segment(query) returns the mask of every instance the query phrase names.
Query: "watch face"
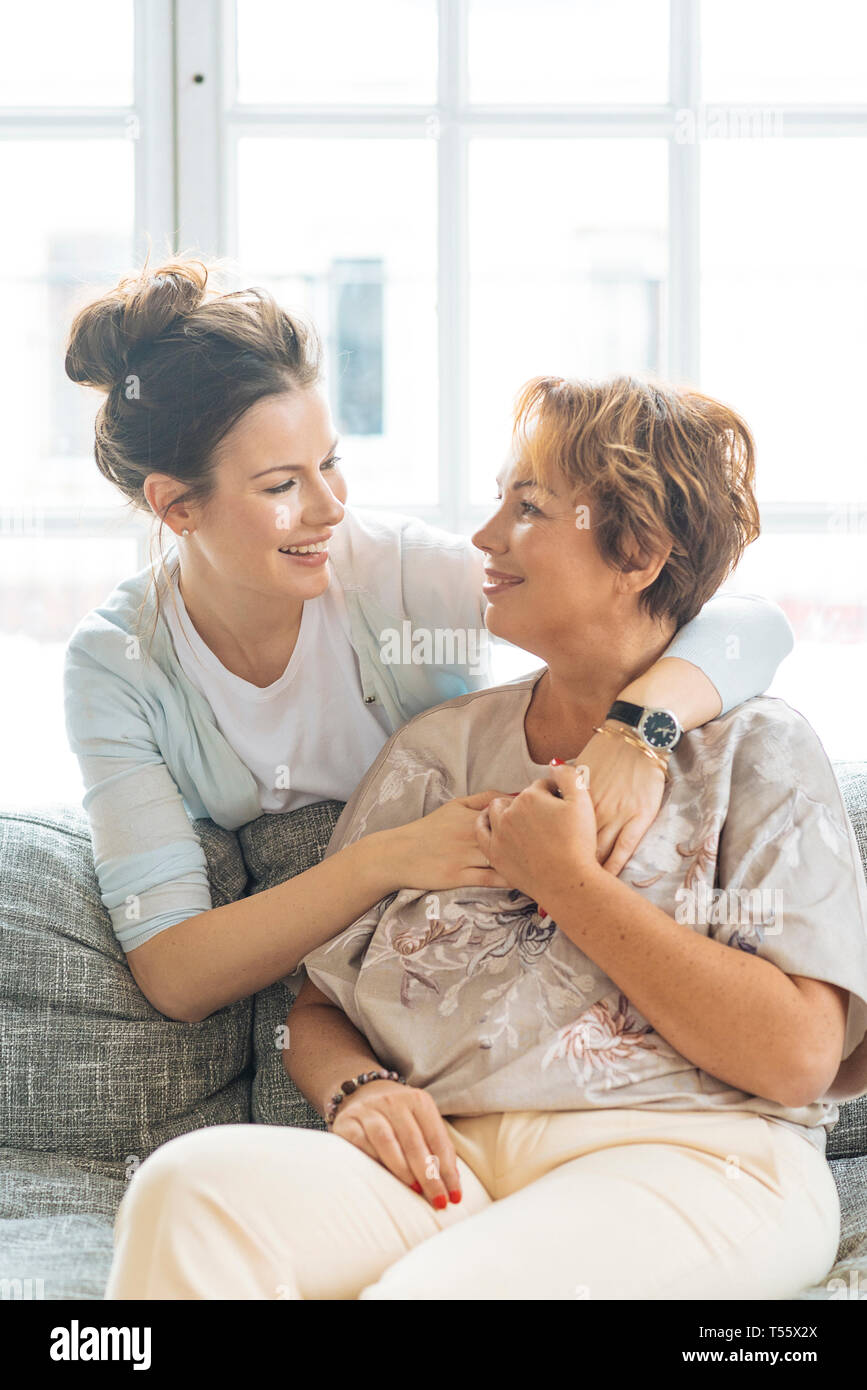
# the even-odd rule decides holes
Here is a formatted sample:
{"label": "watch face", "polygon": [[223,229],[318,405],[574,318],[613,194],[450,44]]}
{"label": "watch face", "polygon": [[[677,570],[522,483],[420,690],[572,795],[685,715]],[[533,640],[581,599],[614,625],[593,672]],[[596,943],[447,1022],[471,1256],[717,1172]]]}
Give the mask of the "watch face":
{"label": "watch face", "polygon": [[641,732],[645,740],[652,748],[663,749],[671,748],[678,739],[678,728],[675,719],[668,713],[664,711],[654,711],[645,716],[641,725]]}

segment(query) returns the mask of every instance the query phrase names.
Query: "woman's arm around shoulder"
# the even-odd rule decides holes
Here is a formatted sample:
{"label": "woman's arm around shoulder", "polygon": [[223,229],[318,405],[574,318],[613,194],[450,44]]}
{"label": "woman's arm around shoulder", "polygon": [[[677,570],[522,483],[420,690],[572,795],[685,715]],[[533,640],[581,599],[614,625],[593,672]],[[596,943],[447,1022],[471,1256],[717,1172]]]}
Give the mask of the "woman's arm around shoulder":
{"label": "woman's arm around shoulder", "polygon": [[[793,648],[795,638],[788,620],[779,605],[758,595],[722,592],[714,595],[691,621],[678,631],[660,661],[677,660],[690,663],[702,672],[706,686],[711,686],[720,706],[711,714],[697,719],[696,710],[687,708],[680,718],[685,728],[695,727],[768,689],[780,664]],[[707,689],[696,683],[695,697],[707,696]],[[689,689],[683,686],[686,703],[689,699]],[[708,707],[704,700],[698,712]]]}

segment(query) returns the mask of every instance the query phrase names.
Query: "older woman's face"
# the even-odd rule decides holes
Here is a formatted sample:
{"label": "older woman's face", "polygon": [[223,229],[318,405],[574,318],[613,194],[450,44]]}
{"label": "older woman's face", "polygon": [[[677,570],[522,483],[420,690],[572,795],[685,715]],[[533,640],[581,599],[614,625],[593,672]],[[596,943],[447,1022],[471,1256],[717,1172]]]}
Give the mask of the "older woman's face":
{"label": "older woman's face", "polygon": [[589,636],[594,624],[604,630],[624,603],[624,597],[616,591],[616,572],[602,561],[592,536],[593,508],[571,499],[564,479],[562,490],[552,493],[529,481],[520,461],[510,457],[497,479],[499,509],[472,537],[474,545],[485,553],[487,577],[483,588],[488,600],[485,619],[488,630],[520,647],[545,658],[580,641],[582,634]]}

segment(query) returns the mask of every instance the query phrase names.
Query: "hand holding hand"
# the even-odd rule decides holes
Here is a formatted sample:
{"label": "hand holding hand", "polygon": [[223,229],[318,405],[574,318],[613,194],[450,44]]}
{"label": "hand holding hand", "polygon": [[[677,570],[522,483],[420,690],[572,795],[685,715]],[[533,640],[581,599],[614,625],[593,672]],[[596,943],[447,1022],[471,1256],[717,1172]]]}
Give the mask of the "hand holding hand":
{"label": "hand holding hand", "polygon": [[496,870],[514,886],[538,902],[546,887],[565,873],[598,870],[596,854],[597,831],[593,807],[583,770],[564,764],[552,765],[549,777],[536,780],[513,798],[495,798],[476,817],[476,832],[479,845]]}
{"label": "hand holding hand", "polygon": [[494,870],[479,845],[475,831],[477,816],[496,797],[510,795],[487,789],[471,796],[453,798],[425,816],[388,833],[391,838],[390,848],[398,857],[394,875],[400,887],[422,890],[475,886],[507,888],[513,886]]}
{"label": "hand holding hand", "polygon": [[594,734],[574,761],[587,769],[587,782],[595,814],[597,833],[597,859],[608,872],[619,875],[659,812],[665,784],[664,774],[650,759],[623,738]]}

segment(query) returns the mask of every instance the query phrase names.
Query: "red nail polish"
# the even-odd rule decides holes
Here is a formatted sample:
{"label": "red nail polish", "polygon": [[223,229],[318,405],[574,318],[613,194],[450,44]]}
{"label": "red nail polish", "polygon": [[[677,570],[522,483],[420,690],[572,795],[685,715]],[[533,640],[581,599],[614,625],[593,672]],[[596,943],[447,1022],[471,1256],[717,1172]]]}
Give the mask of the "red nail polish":
{"label": "red nail polish", "polygon": [[420,1183],[416,1179],[411,1186],[413,1191],[420,1195],[422,1194],[422,1188]]}
{"label": "red nail polish", "polygon": [[433,1205],[438,1210],[442,1210],[446,1208],[447,1204],[447,1200],[445,1196],[441,1194],[439,1194],[433,1198]]}
{"label": "red nail polish", "polygon": [[545,919],[548,915],[546,911],[539,906],[538,911],[539,919]]}
{"label": "red nail polish", "polygon": [[456,1190],[449,1192],[449,1199],[453,1204],[457,1204],[461,1201],[462,1195],[461,1190]]}
{"label": "red nail polish", "polygon": [[558,766],[565,765],[564,760],[554,757],[556,758],[552,758],[551,763],[552,766]]}

